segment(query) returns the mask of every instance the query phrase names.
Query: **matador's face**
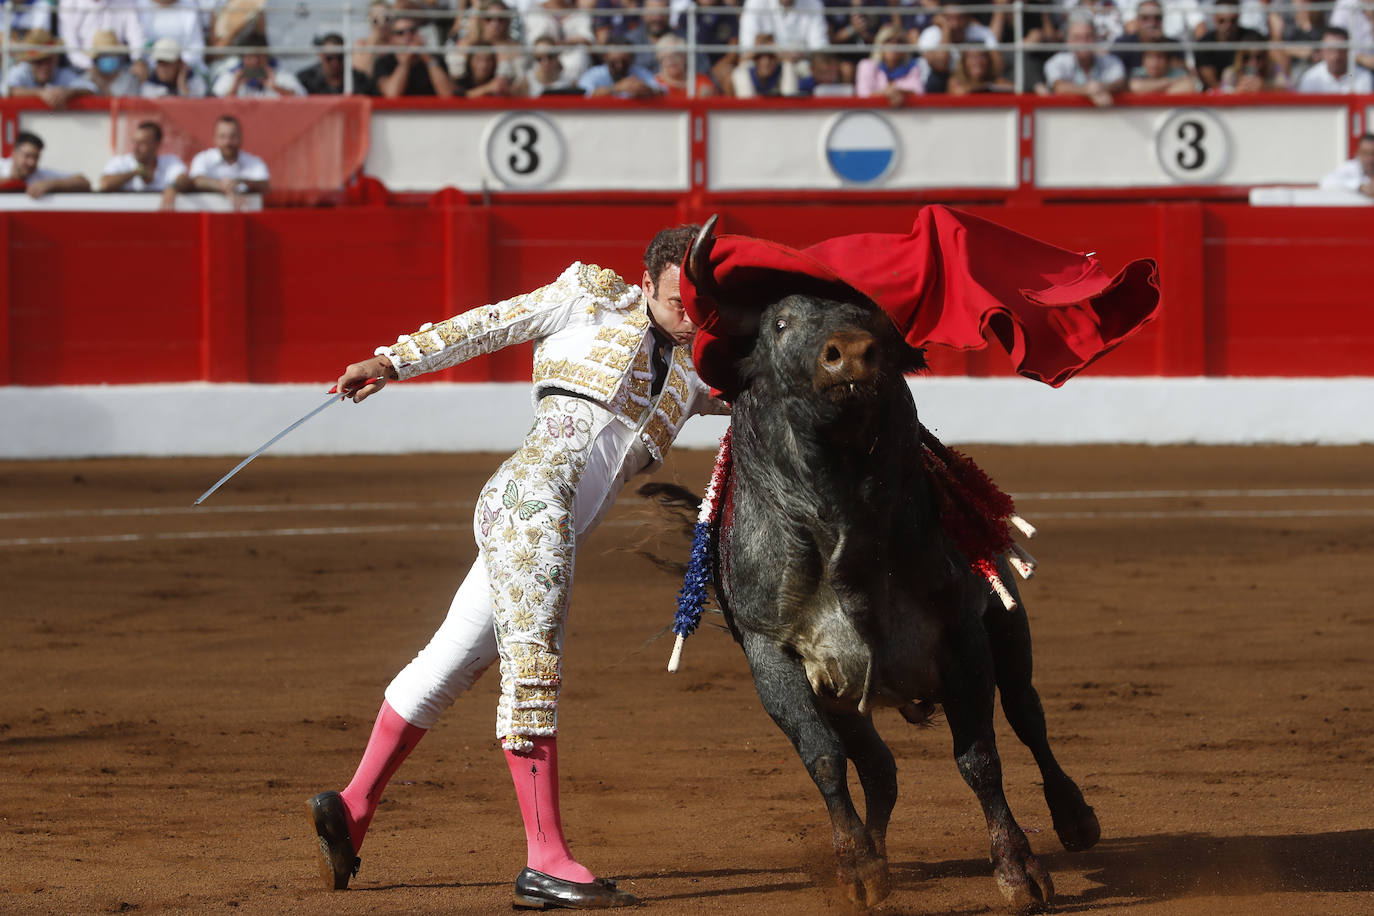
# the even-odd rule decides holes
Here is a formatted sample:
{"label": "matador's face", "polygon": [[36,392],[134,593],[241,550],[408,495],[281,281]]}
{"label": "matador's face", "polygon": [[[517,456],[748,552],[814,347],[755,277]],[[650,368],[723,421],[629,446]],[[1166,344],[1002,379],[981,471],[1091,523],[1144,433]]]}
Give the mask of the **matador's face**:
{"label": "matador's face", "polygon": [[643,275],[642,286],[651,319],[658,328],[680,345],[690,344],[697,329],[684,310],[680,292],[680,268],[676,265],[669,265],[660,274],[655,283],[646,269]]}

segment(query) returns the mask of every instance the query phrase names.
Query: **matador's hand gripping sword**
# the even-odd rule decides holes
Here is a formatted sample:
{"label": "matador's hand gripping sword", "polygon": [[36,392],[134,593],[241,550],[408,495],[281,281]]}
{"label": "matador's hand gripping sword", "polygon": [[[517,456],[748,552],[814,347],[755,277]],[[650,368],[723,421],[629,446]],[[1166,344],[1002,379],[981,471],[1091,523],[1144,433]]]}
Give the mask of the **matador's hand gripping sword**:
{"label": "matador's hand gripping sword", "polygon": [[362,382],[354,389],[346,390],[342,395],[338,393],[337,386],[330,389],[329,396],[326,401],[303,416],[278,433],[245,458],[194,501],[193,506],[200,504],[239,472],[244,467],[282,438],[333,404],[348,397],[353,391],[382,380],[374,379]]}

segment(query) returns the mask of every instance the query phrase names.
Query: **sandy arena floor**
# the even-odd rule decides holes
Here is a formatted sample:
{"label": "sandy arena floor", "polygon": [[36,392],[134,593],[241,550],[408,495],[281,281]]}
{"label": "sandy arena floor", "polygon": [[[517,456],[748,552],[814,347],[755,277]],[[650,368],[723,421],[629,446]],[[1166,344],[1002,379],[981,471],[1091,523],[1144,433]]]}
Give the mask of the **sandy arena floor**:
{"label": "sandy arena floor", "polygon": [[[0,913],[497,913],[509,910],[510,883],[523,863],[523,838],[508,775],[492,733],[496,679],[493,671],[427,737],[394,780],[363,849],[361,873],[345,894],[322,890],[302,803],[312,793],[348,782],[388,680],[430,636],[472,555],[471,502],[499,455],[364,459],[261,459],[197,511],[186,507],[232,460],[0,463],[0,673]],[[1374,448],[986,448],[970,449],[1038,527],[1039,575],[1024,587],[1037,643],[1037,679],[1058,757],[1097,809],[1105,837],[1091,852],[1067,855],[1056,844],[1029,753],[1000,725],[1009,801],[1058,885],[1057,910],[1146,914],[1374,913]],[[814,785],[755,697],[742,653],[723,630],[706,627],[689,641],[682,672],[664,673],[676,582],[631,553],[649,515],[628,497],[580,555],[570,626],[561,740],[565,822],[579,857],[601,873],[619,877],[658,914],[844,912],[832,883],[828,821]],[[901,794],[889,837],[896,890],[878,913],[997,913],[981,812],[954,768],[945,726],[917,731],[884,709],[878,721],[901,766]],[[660,476],[700,487],[710,455],[680,452]],[[685,542],[668,536],[659,549],[685,557]]]}

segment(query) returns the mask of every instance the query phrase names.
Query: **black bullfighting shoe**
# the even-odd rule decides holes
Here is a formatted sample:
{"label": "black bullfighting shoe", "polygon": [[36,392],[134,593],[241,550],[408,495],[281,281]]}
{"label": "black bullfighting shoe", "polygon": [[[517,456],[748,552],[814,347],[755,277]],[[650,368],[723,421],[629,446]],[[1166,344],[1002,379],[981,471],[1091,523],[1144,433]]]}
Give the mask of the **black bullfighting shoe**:
{"label": "black bullfighting shoe", "polygon": [[320,875],[332,890],[346,890],[351,877],[356,876],[361,860],[355,853],[349,834],[345,807],[339,793],[335,791],[327,791],[318,794],[307,802],[310,822],[317,836],[320,855]]}
{"label": "black bullfighting shoe", "polygon": [[516,878],[513,907],[519,909],[546,909],[555,908],[578,909],[595,909],[634,906],[641,903],[640,899],[629,893],[617,888],[614,880],[599,878],[587,883],[579,883],[557,878],[527,867]]}

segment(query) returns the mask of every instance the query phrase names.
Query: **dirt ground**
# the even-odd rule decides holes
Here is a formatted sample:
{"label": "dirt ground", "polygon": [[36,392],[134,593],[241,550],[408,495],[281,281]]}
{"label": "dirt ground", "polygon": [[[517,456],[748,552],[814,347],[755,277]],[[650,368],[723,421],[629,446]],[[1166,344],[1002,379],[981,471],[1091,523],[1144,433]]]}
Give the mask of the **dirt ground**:
{"label": "dirt ground", "polygon": [[[349,780],[388,681],[429,638],[472,555],[471,500],[500,455],[260,460],[197,511],[187,506],[232,460],[0,463],[0,913],[496,913],[509,910],[511,881],[523,863],[523,836],[507,772],[493,734],[496,676],[491,672],[428,735],[394,780],[362,851],[362,871],[344,894],[322,889],[303,800]],[[1056,911],[1204,914],[1374,913],[1374,458],[1373,448],[977,448],[970,449],[1042,531],[1029,545],[1042,565],[1024,589],[1036,638],[1037,678],[1058,756],[1098,811],[1104,838],[1091,852],[1070,854],[1057,847],[1031,758],[998,717],[1009,802],[1057,883]],[[723,630],[706,626],[688,642],[682,672],[665,673],[675,581],[632,553],[649,515],[628,497],[580,554],[570,623],[562,720],[563,813],[576,853],[597,872],[618,877],[658,914],[845,912],[831,878],[828,822],[816,788],[755,697],[742,653]],[[953,765],[946,728],[915,729],[884,709],[877,722],[899,758],[901,794],[889,837],[895,888],[881,914],[998,913],[981,812]],[[711,456],[683,451],[659,475],[699,489]],[[667,536],[658,548],[685,557],[685,542]]]}

